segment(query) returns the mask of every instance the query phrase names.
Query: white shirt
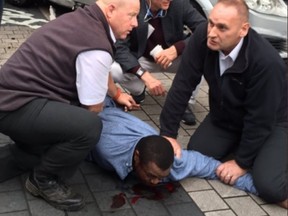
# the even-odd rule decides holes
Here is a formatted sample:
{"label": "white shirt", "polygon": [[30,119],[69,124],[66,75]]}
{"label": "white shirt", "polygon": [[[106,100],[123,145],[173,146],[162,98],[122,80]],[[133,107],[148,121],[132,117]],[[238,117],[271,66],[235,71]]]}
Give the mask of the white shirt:
{"label": "white shirt", "polygon": [[[76,85],[79,99],[80,103],[87,106],[92,105],[99,104],[103,102],[106,96],[108,89],[108,79],[111,66],[114,60],[110,54],[107,51],[93,50],[91,51],[86,51],[81,53],[77,56],[76,63]],[[110,29],[110,34],[113,41],[115,42],[116,40],[111,28]]]}
{"label": "white shirt", "polygon": [[226,69],[230,68],[234,63],[238,55],[243,43],[243,38],[241,38],[241,39],[235,48],[226,56],[225,55],[222,51],[219,51],[219,58],[220,72],[220,76],[222,76]]}

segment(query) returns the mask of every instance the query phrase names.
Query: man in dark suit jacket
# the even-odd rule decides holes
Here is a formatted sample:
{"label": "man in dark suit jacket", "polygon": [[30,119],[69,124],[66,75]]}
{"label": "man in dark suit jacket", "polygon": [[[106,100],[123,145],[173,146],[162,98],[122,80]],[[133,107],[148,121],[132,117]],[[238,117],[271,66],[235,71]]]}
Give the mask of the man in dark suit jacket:
{"label": "man in dark suit jacket", "polygon": [[[145,97],[146,86],[151,95],[165,95],[166,91],[162,83],[151,74],[151,72],[176,72],[181,59],[181,55],[190,36],[183,31],[186,25],[193,32],[199,24],[205,22],[205,18],[190,4],[189,0],[179,0],[175,1],[167,0],[141,0],[140,11],[138,18],[138,27],[133,30],[128,38],[117,42],[116,45],[117,49],[115,59],[116,63],[113,64],[111,69],[114,80],[120,84],[131,93],[135,101],[139,103],[143,101]],[[191,110],[188,108],[186,113],[183,117],[184,123],[195,125],[195,117]],[[163,49],[153,57],[150,53],[156,45],[160,45]]]}

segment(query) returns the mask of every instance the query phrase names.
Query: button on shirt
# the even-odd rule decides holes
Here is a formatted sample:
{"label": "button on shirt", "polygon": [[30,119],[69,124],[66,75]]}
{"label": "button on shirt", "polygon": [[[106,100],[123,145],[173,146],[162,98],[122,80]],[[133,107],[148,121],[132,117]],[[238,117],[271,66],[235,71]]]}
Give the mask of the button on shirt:
{"label": "button on shirt", "polygon": [[219,58],[220,72],[220,76],[222,76],[225,71],[233,65],[235,61],[238,56],[238,55],[243,43],[243,38],[241,38],[241,39],[237,45],[229,54],[225,56],[225,54],[221,51],[219,51]]}

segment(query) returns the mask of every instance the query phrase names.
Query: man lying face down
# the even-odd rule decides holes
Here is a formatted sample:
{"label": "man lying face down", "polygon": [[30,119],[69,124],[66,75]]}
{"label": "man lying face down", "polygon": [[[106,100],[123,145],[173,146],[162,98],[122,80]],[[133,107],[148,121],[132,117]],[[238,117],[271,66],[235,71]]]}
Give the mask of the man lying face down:
{"label": "man lying face down", "polygon": [[[96,163],[103,168],[111,171],[115,171],[122,180],[126,178],[130,172],[134,172],[142,182],[148,185],[155,185],[164,181],[176,181],[192,176],[201,178],[212,179],[217,179],[216,170],[221,162],[195,151],[189,150],[183,150],[180,158],[174,157],[173,149],[169,141],[163,137],[158,135],[159,133],[148,124],[134,116],[116,107],[112,99],[106,98],[106,105],[103,111],[99,115],[103,123],[103,127],[100,141],[94,147],[88,155],[87,160]],[[239,178],[235,183],[234,187],[257,195],[257,191],[254,185],[250,174],[248,173]]]}

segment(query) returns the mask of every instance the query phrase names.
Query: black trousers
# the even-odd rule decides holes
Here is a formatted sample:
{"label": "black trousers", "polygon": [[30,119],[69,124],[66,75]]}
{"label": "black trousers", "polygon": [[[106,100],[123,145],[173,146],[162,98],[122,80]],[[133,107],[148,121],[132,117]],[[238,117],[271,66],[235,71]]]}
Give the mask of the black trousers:
{"label": "black trousers", "polygon": [[[254,183],[260,196],[268,202],[277,203],[287,199],[288,193],[288,132],[287,128],[275,127],[275,128],[271,135],[263,145],[256,157],[252,169],[252,174]],[[234,151],[238,144],[240,139],[240,134],[233,133],[224,129],[218,127],[212,124],[209,114],[191,137],[187,148],[195,150],[220,160]]]}
{"label": "black trousers", "polygon": [[98,115],[83,108],[45,99],[36,99],[17,110],[12,112],[0,112],[0,132],[10,137],[15,143],[12,151],[19,167],[26,169],[34,167],[35,170],[59,176],[65,178],[69,177],[74,174],[78,166],[84,159],[92,147],[98,143],[102,129],[102,123]]}

